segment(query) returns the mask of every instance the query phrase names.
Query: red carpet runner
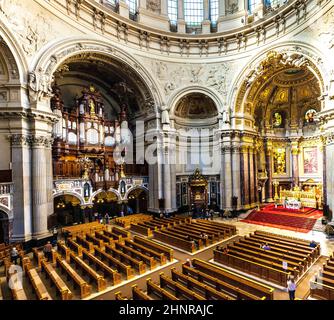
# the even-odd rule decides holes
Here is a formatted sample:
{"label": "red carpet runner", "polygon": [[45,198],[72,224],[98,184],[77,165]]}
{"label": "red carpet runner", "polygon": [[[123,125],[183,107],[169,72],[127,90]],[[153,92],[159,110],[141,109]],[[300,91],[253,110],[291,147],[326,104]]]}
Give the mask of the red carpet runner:
{"label": "red carpet runner", "polygon": [[287,209],[281,207],[275,208],[273,204],[270,204],[261,209],[261,211],[253,210],[245,219],[241,220],[243,222],[262,225],[272,227],[306,233],[310,231],[313,227],[317,220],[323,216],[322,211],[311,208],[305,208],[301,210],[297,210]]}

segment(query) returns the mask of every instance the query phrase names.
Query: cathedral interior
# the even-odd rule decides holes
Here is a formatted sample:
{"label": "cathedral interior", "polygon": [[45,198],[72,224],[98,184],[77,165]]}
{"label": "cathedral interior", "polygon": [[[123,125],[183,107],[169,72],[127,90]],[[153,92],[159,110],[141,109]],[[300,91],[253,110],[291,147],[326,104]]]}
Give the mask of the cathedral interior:
{"label": "cathedral interior", "polygon": [[[329,0],[44,0],[1,0],[0,8],[0,300],[334,300],[334,242],[334,60],[334,2]],[[19,288],[13,284],[18,260],[24,284]]]}

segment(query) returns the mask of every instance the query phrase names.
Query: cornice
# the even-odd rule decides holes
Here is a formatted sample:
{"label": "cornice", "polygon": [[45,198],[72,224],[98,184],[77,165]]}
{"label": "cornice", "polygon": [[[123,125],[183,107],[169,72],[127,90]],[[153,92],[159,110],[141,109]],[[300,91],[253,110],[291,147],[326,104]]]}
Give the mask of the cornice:
{"label": "cornice", "polygon": [[51,12],[60,12],[75,21],[82,27],[87,28],[103,37],[114,38],[119,42],[128,45],[130,44],[142,51],[177,56],[197,57],[206,56],[218,56],[232,54],[241,53],[248,49],[256,48],[260,45],[269,43],[277,40],[291,31],[299,27],[310,18],[329,4],[332,5],[330,0],[325,1],[307,0],[292,0],[278,9],[266,15],[261,19],[243,27],[224,32],[207,34],[193,35],[176,33],[158,30],[133,21],[125,18],[114,12],[109,8],[93,0],[82,0],[78,1],[60,0],[47,1],[35,0]]}

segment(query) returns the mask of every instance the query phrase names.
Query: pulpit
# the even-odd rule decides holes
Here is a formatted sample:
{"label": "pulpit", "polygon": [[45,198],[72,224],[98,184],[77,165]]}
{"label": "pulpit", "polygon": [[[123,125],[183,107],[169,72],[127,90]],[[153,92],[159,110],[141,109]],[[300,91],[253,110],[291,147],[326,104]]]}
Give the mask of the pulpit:
{"label": "pulpit", "polygon": [[197,168],[194,173],[190,178],[189,181],[190,181],[189,185],[190,203],[194,206],[198,208],[207,208],[208,202],[208,190],[207,192],[208,185],[208,181],[204,178],[200,172],[201,171]]}

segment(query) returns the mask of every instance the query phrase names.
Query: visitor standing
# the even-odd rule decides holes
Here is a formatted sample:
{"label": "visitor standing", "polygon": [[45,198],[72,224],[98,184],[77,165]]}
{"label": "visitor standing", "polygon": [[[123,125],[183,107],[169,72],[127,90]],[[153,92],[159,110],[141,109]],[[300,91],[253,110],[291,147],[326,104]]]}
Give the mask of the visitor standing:
{"label": "visitor standing", "polygon": [[291,276],[287,282],[287,290],[289,294],[289,299],[291,300],[295,300],[295,296],[296,286],[293,276],[292,278]]}
{"label": "visitor standing", "polygon": [[13,247],[11,250],[11,261],[14,262],[15,266],[17,263],[17,259],[19,258],[19,254],[17,249],[15,248],[17,247]]}
{"label": "visitor standing", "polygon": [[104,219],[105,217],[105,222],[108,226],[109,224],[110,218],[108,213],[106,213]]}
{"label": "visitor standing", "polygon": [[52,251],[52,246],[49,240],[46,245],[45,245],[43,250],[44,252],[44,254],[48,262],[51,261],[52,255],[51,257]]}

